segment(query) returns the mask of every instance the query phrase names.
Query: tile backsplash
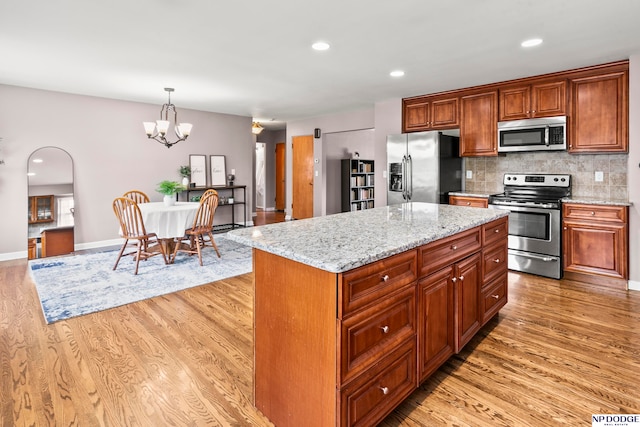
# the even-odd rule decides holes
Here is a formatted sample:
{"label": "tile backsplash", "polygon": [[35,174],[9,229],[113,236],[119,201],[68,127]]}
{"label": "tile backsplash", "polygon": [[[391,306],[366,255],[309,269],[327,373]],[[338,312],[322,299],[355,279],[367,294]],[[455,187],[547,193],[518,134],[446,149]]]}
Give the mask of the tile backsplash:
{"label": "tile backsplash", "polygon": [[[564,173],[572,175],[572,198],[593,198],[605,201],[628,201],[627,180],[627,166],[628,154],[570,154],[566,152],[528,152],[526,153],[510,153],[496,157],[483,157],[465,158],[465,169],[472,172],[472,178],[465,179],[465,191],[469,193],[482,194],[491,194],[503,192],[502,180],[504,173],[545,173],[549,174]],[[603,172],[603,181],[595,182],[595,171]]]}

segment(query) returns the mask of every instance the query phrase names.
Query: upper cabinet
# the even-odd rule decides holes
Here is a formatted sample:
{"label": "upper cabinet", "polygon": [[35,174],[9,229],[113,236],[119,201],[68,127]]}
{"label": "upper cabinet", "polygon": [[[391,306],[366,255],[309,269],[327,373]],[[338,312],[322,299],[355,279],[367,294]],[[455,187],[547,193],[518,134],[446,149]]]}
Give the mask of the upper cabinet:
{"label": "upper cabinet", "polygon": [[567,92],[566,90],[567,84],[565,79],[559,81],[525,85],[500,89],[499,121],[503,121],[533,118],[560,116],[566,115],[567,107]]}
{"label": "upper cabinet", "polygon": [[628,69],[614,72],[571,79],[571,118],[569,144],[569,153],[628,152]]}
{"label": "upper cabinet", "polygon": [[611,153],[628,152],[628,60],[611,63],[474,87],[403,99],[403,132],[413,132],[430,130],[460,128],[461,156],[497,156],[497,121],[504,121],[557,116],[567,116],[568,126],[568,152],[573,153]]}
{"label": "upper cabinet", "polygon": [[28,215],[29,223],[54,222],[54,195],[46,195],[44,196],[32,196],[28,198]]}
{"label": "upper cabinet", "polygon": [[473,94],[461,97],[460,126],[460,156],[497,156],[497,129],[498,107],[498,94],[496,90],[482,93]]}
{"label": "upper cabinet", "polygon": [[449,129],[459,127],[458,97],[452,97],[446,98],[440,97],[420,97],[412,99],[403,99],[403,132],[412,132],[439,129]]}

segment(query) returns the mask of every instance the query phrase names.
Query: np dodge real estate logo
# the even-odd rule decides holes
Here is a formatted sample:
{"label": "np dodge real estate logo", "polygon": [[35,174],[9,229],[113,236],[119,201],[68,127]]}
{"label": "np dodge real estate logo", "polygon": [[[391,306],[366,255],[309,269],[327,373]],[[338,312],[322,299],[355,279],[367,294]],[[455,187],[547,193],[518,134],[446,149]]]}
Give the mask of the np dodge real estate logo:
{"label": "np dodge real estate logo", "polygon": [[592,417],[592,427],[640,427],[640,414],[593,414]]}

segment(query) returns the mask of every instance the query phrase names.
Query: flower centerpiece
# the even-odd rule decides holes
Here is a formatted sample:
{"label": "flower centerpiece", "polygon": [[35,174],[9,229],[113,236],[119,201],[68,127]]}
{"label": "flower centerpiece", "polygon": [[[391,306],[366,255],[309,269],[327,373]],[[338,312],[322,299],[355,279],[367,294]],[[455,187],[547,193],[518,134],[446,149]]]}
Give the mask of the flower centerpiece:
{"label": "flower centerpiece", "polygon": [[187,165],[184,165],[179,167],[179,173],[182,178],[182,185],[186,187],[188,187],[190,183],[191,172],[191,167]]}
{"label": "flower centerpiece", "polygon": [[180,192],[187,188],[177,181],[164,180],[157,184],[159,185],[155,190],[164,195],[164,200],[165,205],[170,206],[175,204],[175,195]]}

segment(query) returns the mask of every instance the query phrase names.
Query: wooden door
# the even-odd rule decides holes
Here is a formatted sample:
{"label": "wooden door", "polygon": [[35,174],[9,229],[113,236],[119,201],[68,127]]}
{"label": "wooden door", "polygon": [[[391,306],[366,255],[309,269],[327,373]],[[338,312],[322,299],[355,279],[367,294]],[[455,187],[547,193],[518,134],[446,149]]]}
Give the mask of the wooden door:
{"label": "wooden door", "polygon": [[314,140],[312,135],[293,137],[292,142],[292,165],[293,169],[292,174],[293,193],[292,198],[292,217],[295,219],[303,219],[313,217],[313,174],[314,170],[313,155],[313,142]]}
{"label": "wooden door", "polygon": [[286,152],[284,143],[277,143],[275,151],[276,188],[275,189],[275,207],[277,211],[285,211],[285,167],[286,161],[285,154]]}

